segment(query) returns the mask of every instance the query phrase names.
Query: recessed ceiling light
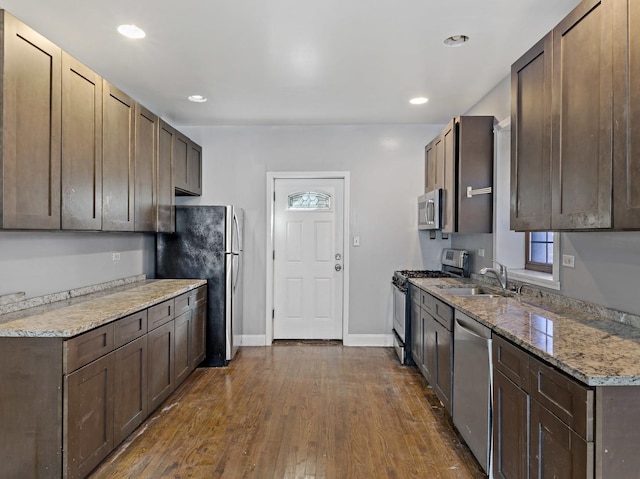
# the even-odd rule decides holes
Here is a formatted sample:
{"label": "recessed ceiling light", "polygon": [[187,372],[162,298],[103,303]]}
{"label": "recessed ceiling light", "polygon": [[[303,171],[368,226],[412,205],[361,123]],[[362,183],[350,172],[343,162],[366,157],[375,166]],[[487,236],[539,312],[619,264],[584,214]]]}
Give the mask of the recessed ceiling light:
{"label": "recessed ceiling light", "polygon": [[464,35],[454,35],[449,37],[444,40],[444,44],[451,47],[455,47],[460,46],[464,44],[470,40],[468,36]]}
{"label": "recessed ceiling light", "polygon": [[417,97],[409,100],[410,103],[414,105],[420,105],[424,104],[428,102],[428,98],[422,97]]}
{"label": "recessed ceiling light", "polygon": [[189,101],[198,103],[202,103],[207,101],[207,98],[201,95],[190,95],[188,98]]}
{"label": "recessed ceiling light", "polygon": [[124,36],[128,38],[135,39],[140,39],[146,36],[145,32],[140,28],[134,25],[125,24],[118,26],[117,31]]}

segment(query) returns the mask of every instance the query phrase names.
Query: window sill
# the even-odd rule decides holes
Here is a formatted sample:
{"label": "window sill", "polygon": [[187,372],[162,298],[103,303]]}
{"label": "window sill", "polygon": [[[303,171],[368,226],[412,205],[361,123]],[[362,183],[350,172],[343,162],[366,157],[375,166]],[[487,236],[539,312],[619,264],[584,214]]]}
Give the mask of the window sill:
{"label": "window sill", "polygon": [[520,269],[514,270],[509,268],[508,274],[510,279],[515,280],[533,285],[547,288],[555,290],[560,290],[560,280],[555,280],[552,274],[544,273],[530,270]]}

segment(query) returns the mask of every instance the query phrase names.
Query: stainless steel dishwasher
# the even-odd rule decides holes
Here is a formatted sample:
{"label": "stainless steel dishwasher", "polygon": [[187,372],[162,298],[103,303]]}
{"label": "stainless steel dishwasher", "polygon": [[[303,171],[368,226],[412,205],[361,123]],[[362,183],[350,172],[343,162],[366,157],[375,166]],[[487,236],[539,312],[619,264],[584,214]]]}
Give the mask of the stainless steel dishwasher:
{"label": "stainless steel dishwasher", "polygon": [[474,455],[486,473],[489,474],[491,463],[491,424],[492,388],[491,330],[477,321],[456,310],[455,314],[454,329],[453,422]]}

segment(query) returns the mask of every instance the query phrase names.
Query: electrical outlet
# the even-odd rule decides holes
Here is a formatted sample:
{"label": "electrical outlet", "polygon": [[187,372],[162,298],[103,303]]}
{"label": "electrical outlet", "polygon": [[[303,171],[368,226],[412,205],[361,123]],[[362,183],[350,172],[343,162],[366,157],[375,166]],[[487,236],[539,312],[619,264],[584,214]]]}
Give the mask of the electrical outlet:
{"label": "electrical outlet", "polygon": [[563,255],[562,258],[562,265],[566,267],[573,268],[575,267],[575,257],[572,255]]}
{"label": "electrical outlet", "polygon": [[485,249],[478,249],[477,253],[479,257],[484,257],[485,255]]}
{"label": "electrical outlet", "polygon": [[120,253],[118,252],[114,252],[116,253],[112,253],[112,261],[116,262],[119,261],[120,261]]}

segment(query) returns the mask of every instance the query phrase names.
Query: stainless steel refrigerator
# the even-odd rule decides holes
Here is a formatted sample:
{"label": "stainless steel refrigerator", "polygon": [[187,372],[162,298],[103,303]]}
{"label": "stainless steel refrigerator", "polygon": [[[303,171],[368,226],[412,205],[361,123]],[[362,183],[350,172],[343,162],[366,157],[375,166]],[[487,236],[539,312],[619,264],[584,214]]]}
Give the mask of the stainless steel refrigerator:
{"label": "stainless steel refrigerator", "polygon": [[206,279],[208,291],[207,316],[207,353],[203,365],[210,366],[224,366],[234,357],[239,345],[239,334],[242,329],[242,275],[243,253],[243,210],[232,206],[175,206],[176,233],[161,233],[156,235],[156,278],[169,278]]}

